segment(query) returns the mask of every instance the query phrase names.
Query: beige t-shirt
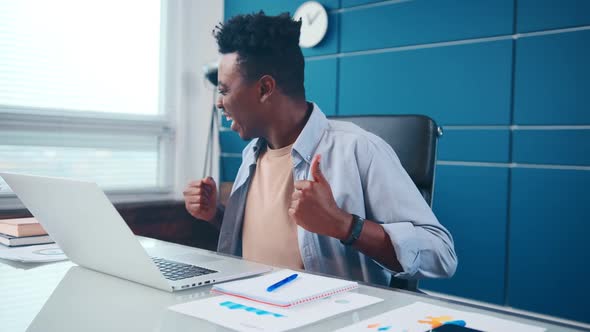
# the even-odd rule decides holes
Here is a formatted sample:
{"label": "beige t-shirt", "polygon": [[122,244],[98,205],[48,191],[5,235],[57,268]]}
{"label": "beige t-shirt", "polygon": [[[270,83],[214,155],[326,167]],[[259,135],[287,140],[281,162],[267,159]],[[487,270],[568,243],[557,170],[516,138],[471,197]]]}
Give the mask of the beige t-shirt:
{"label": "beige t-shirt", "polygon": [[303,265],[299,249],[296,223],[289,217],[288,212],[294,187],[291,152],[293,144],[282,148],[273,150],[269,148],[258,158],[256,170],[248,191],[244,217],[242,240],[242,256],[247,259],[272,265],[278,265],[293,268],[302,269]]}

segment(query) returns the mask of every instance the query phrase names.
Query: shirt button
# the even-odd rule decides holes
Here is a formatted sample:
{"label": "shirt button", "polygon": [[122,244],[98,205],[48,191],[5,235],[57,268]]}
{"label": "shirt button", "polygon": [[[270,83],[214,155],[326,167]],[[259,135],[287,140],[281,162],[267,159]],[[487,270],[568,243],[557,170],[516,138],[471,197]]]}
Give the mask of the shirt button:
{"label": "shirt button", "polygon": [[310,161],[311,160],[311,156],[309,154],[306,158],[307,161]]}

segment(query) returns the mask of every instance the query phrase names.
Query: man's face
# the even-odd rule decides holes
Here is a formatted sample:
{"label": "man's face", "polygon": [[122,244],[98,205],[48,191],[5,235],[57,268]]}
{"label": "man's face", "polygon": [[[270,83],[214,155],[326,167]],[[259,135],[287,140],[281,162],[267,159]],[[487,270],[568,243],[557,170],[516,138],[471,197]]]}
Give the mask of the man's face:
{"label": "man's face", "polygon": [[224,112],[227,119],[232,122],[231,129],[239,134],[241,138],[247,140],[261,136],[264,122],[264,118],[262,115],[258,82],[247,82],[240,71],[237,61],[238,57],[237,53],[229,53],[222,56],[219,64],[218,75],[218,85],[219,95],[217,101],[217,107]]}

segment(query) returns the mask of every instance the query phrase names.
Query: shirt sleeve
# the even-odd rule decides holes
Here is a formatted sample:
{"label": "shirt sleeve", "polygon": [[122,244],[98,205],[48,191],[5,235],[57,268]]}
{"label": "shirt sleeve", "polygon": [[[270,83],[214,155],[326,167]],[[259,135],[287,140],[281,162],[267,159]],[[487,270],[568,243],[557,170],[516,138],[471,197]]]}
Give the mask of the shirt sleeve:
{"label": "shirt sleeve", "polygon": [[362,159],[367,160],[365,171],[362,170],[365,204],[367,219],[380,223],[389,237],[403,271],[393,271],[374,261],[398,278],[412,279],[417,278],[438,278],[451,277],[456,270],[457,262],[452,235],[440,223],[403,167],[393,149],[387,143],[376,137],[369,141],[367,149],[358,149],[369,154]]}
{"label": "shirt sleeve", "polygon": [[215,227],[216,227],[218,231],[221,229],[222,224],[225,210],[225,206],[221,204],[218,204],[216,208],[216,213],[214,218],[212,222],[210,223]]}

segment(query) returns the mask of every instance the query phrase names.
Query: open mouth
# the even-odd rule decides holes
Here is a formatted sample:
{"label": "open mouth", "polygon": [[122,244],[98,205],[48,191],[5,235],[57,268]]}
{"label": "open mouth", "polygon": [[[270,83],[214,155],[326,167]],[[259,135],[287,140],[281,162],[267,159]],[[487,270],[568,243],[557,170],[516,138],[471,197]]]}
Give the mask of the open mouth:
{"label": "open mouth", "polygon": [[236,131],[237,129],[237,128],[236,124],[233,118],[230,114],[225,111],[224,110],[223,115],[230,124],[230,129]]}

